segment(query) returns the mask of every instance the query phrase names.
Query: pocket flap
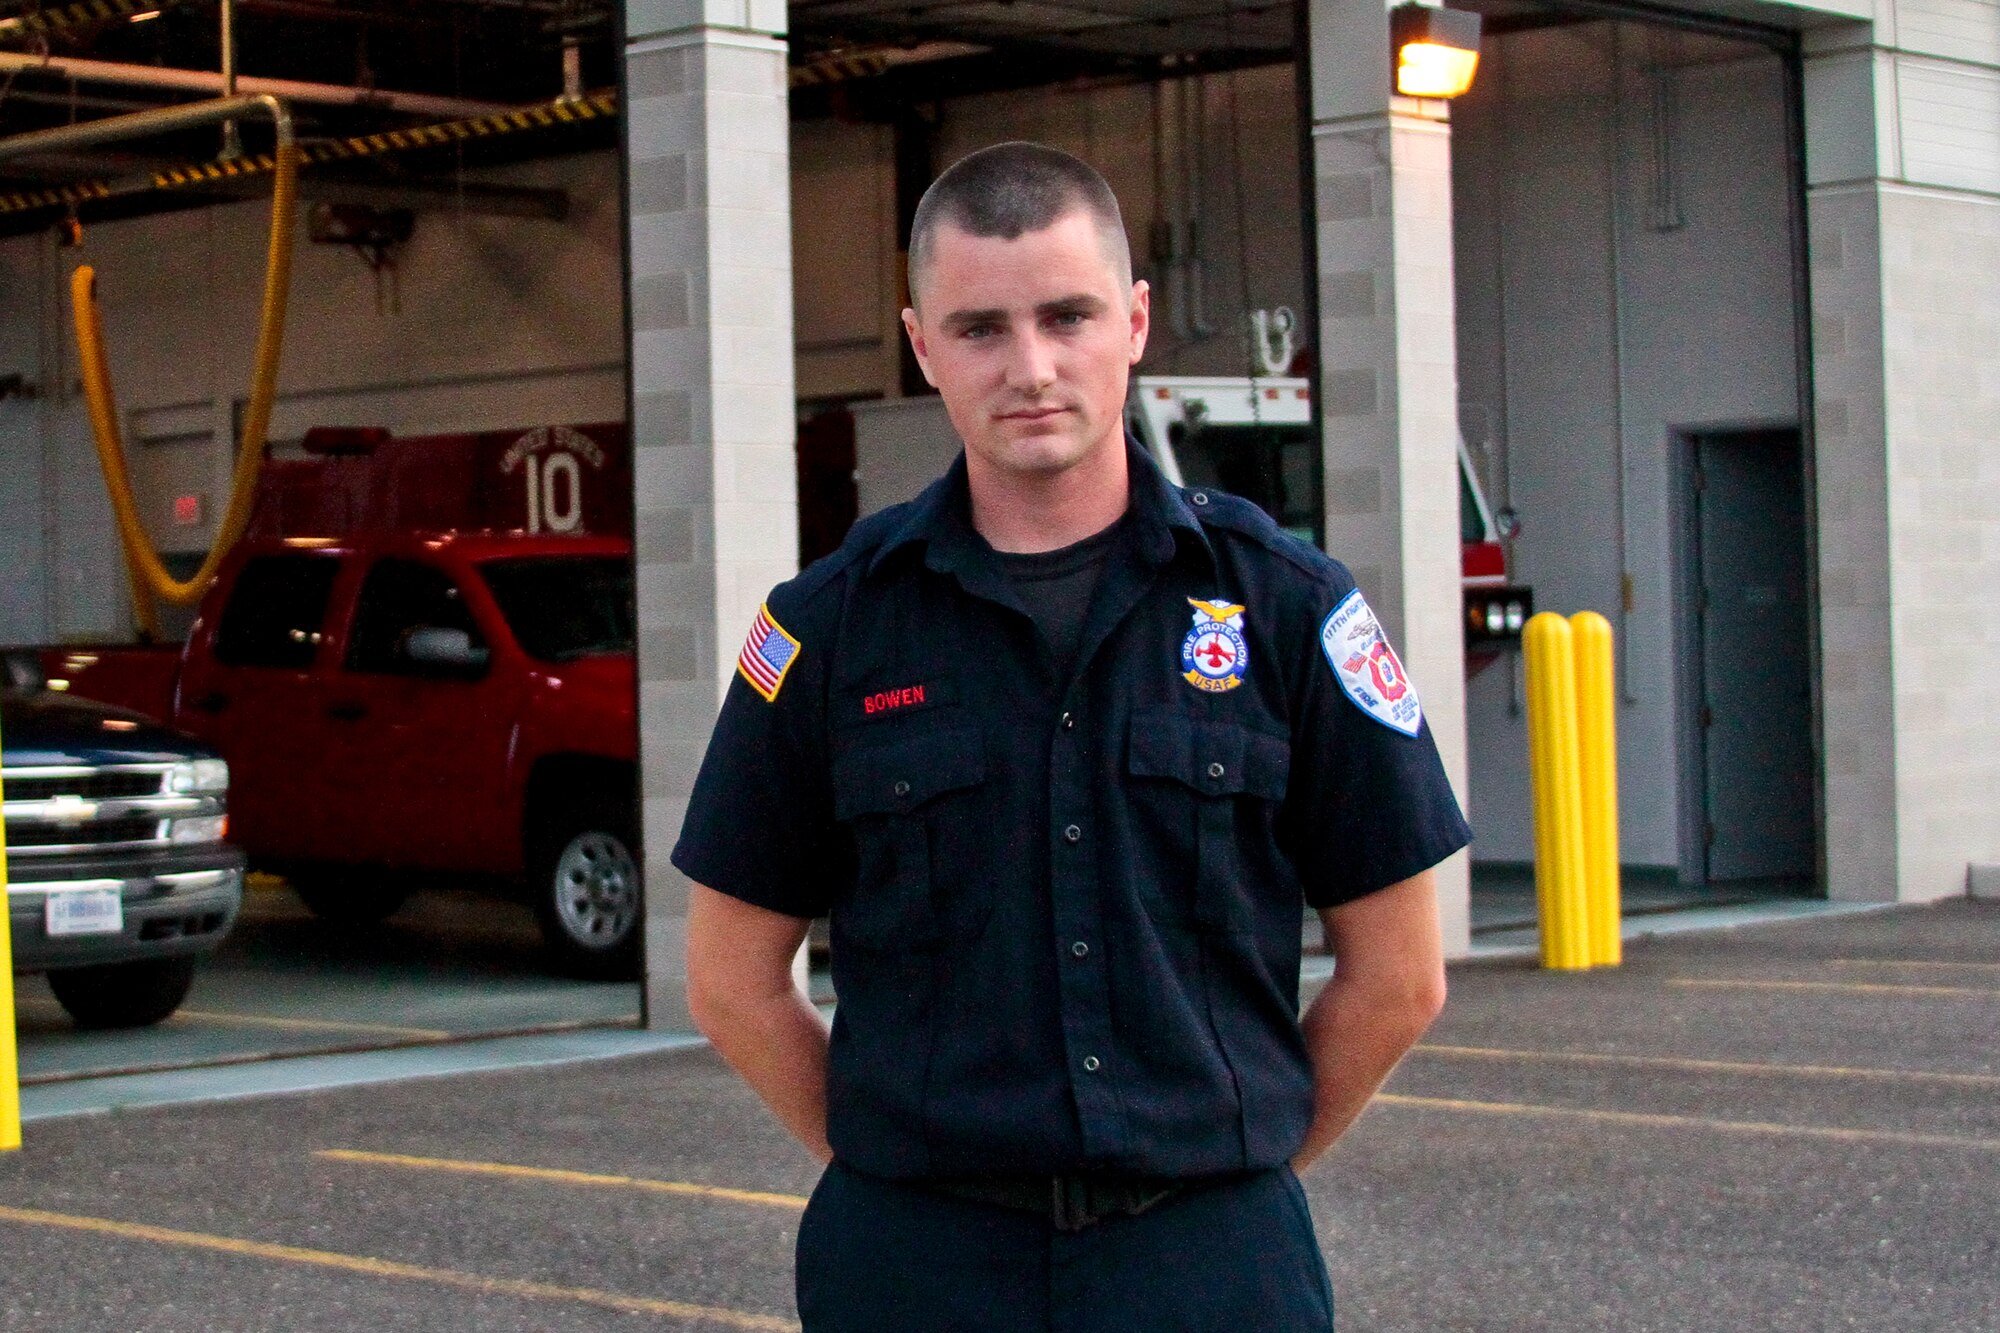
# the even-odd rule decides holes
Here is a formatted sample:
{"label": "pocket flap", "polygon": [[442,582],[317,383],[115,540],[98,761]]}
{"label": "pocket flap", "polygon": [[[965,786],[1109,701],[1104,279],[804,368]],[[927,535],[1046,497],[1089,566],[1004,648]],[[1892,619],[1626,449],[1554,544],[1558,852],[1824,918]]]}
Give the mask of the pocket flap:
{"label": "pocket flap", "polygon": [[1210,795],[1245,794],[1282,802],[1287,790],[1289,767],[1288,741],[1233,722],[1193,718],[1180,713],[1137,713],[1131,721],[1127,769],[1133,776],[1168,778]]}
{"label": "pocket flap", "polygon": [[985,779],[984,739],[975,727],[957,727],[931,731],[853,749],[835,759],[833,776],[836,819],[844,822],[863,815],[907,812],[944,793],[977,785]]}

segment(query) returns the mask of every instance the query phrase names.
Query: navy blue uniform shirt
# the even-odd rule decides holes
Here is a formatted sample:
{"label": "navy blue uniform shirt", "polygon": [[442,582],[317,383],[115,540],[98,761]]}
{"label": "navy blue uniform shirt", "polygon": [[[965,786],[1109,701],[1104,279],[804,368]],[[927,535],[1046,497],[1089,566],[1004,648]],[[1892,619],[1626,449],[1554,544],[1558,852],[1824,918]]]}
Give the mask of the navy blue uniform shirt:
{"label": "navy blue uniform shirt", "polygon": [[1416,875],[1470,840],[1412,690],[1346,570],[1236,497],[1172,487],[1142,451],[1132,447],[1129,538],[1105,567],[1066,677],[988,546],[972,528],[964,458],[917,499],[861,521],[840,550],[771,592],[714,731],[672,860],[697,883],[795,918],[830,914],[835,1011],[828,1079],[828,1138],[838,1160],[877,1176],[937,1178],[1097,1169],[1186,1176],[1278,1166],[1300,1146],[1313,1112],[1311,1071],[1296,1016],[1303,905],[1329,908]]}

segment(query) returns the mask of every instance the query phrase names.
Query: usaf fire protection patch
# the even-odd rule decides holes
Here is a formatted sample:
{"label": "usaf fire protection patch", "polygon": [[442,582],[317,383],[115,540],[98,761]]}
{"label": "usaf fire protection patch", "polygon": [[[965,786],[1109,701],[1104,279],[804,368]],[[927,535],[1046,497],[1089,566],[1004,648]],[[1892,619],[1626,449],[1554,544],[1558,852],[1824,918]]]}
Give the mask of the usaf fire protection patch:
{"label": "usaf fire protection patch", "polygon": [[1326,617],[1319,632],[1322,647],[1344,692],[1365,715],[1410,738],[1419,734],[1423,720],[1419,698],[1359,589],[1348,594]]}
{"label": "usaf fire protection patch", "polygon": [[1183,678],[1198,690],[1214,693],[1227,692],[1241,685],[1248,660],[1248,648],[1243,633],[1245,607],[1241,605],[1187,598],[1193,610],[1193,628],[1183,640],[1180,656]]}

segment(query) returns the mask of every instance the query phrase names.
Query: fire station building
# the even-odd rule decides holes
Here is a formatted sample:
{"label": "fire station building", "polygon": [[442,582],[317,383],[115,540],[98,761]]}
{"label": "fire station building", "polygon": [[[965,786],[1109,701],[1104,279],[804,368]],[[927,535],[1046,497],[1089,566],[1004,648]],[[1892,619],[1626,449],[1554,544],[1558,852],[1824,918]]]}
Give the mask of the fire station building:
{"label": "fire station building", "polygon": [[[909,213],[931,176],[967,151],[1010,138],[1042,139],[1097,164],[1118,192],[1156,321],[1141,377],[1187,381],[1291,374],[1310,389],[1309,530],[1354,571],[1407,665],[1479,840],[1441,873],[1448,949],[1459,956],[1527,890],[1533,846],[1521,659],[1468,643],[1463,547],[1477,535],[1505,546],[1506,578],[1542,610],[1603,612],[1616,630],[1621,849],[1630,904],[1739,900],[1923,901],[1985,889],[2000,872],[2000,317],[2000,7],[1991,0],[1460,0],[1437,34],[1479,54],[1469,88],[1452,97],[1397,92],[1416,8],[1347,0],[623,0],[581,39],[589,84],[616,91],[617,134],[446,181],[384,180],[421,221],[354,262],[352,236],[302,248],[271,439],[279,456],[314,426],[379,426],[407,434],[630,422],[648,1025],[686,1027],[679,982],[687,891],[668,859],[717,708],[761,599],[920,466],[900,444],[930,420],[898,324]],[[83,252],[101,267],[137,486],[172,554],[204,550],[228,471],[256,316],[266,204],[217,200],[86,224]],[[66,252],[44,221],[0,236],[0,378],[0,444],[0,643],[54,645],[126,638],[133,624],[64,319]],[[4,53],[15,106],[65,114],[43,57]],[[483,112],[439,82],[393,105],[433,121]],[[133,62],[88,77],[158,82]]]}

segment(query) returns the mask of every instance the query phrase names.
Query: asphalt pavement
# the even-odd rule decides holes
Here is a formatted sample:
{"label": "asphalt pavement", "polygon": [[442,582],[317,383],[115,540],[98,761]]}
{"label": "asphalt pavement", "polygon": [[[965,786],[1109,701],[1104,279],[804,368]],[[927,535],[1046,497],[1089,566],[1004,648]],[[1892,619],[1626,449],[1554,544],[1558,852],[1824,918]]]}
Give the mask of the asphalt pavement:
{"label": "asphalt pavement", "polygon": [[[1334,1278],[1342,1332],[1457,1330],[2000,1330],[2000,906],[1954,903],[1638,942],[1619,970],[1555,976],[1515,962],[1457,966],[1447,1013],[1353,1132],[1306,1180]],[[800,1206],[817,1173],[709,1051],[699,1049],[577,1064],[33,1122],[24,1151],[0,1159],[0,1329],[58,1333],[112,1330],[778,1329],[795,1328],[789,1262]]]}

